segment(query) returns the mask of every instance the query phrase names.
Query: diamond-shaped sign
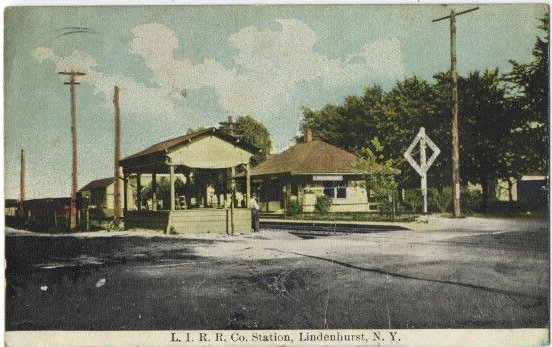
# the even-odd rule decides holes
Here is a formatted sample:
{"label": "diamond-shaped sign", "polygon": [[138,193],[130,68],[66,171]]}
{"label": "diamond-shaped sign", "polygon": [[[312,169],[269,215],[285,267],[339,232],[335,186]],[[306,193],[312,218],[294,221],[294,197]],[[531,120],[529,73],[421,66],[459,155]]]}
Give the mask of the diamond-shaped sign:
{"label": "diamond-shaped sign", "polygon": [[[440,153],[440,150],[434,143],[425,133],[425,129],[421,127],[418,133],[404,154],[405,158],[421,177],[421,189],[424,200],[423,212],[427,214],[427,171]],[[420,146],[420,164],[412,157],[412,153],[418,143]],[[426,147],[429,146],[433,152],[428,160],[426,160]]]}
{"label": "diamond-shaped sign", "polygon": [[433,152],[431,156],[427,161],[426,166],[426,171],[429,169],[441,151],[440,150],[427,135],[425,137],[426,143],[432,150]]}
{"label": "diamond-shaped sign", "polygon": [[[404,154],[405,158],[417,172],[420,176],[424,176],[435,160],[440,153],[440,150],[435,144],[425,133],[425,129],[422,127]],[[420,143],[421,158],[419,165],[413,157],[412,158],[412,153],[418,143]],[[426,161],[425,149],[426,145],[430,147],[433,152],[430,158]]]}

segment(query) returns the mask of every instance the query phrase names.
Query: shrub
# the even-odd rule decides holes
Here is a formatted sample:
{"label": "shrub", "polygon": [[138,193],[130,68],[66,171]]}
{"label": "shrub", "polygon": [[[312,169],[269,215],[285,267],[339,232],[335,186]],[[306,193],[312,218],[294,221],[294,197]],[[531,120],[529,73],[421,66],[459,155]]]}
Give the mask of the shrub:
{"label": "shrub", "polygon": [[421,194],[418,190],[414,189],[409,189],[405,191],[404,199],[404,203],[410,212],[414,213],[418,212],[419,208],[420,207],[422,202],[422,198]]}
{"label": "shrub", "polygon": [[405,211],[404,204],[399,203],[399,201],[396,201],[395,204],[395,213],[398,217],[399,216],[405,213]]}
{"label": "shrub", "polygon": [[383,216],[391,216],[392,214],[392,203],[387,200],[380,202],[379,205],[379,214]]}
{"label": "shrub", "polygon": [[298,201],[294,200],[287,203],[286,216],[295,216],[300,214],[304,211],[302,211],[302,207],[299,203]]}
{"label": "shrub", "polygon": [[317,196],[316,201],[314,208],[317,212],[325,214],[329,212],[332,205],[332,199],[324,195],[320,195],[322,196]]}
{"label": "shrub", "polygon": [[472,190],[465,188],[461,188],[461,209],[464,214],[470,214],[477,211],[481,210],[482,199],[482,195],[481,191],[477,190]]}
{"label": "shrub", "polygon": [[430,199],[429,203],[433,208],[439,212],[443,213],[450,210],[452,202],[452,187],[444,187],[440,190],[437,188],[431,188],[429,192],[429,199]]}

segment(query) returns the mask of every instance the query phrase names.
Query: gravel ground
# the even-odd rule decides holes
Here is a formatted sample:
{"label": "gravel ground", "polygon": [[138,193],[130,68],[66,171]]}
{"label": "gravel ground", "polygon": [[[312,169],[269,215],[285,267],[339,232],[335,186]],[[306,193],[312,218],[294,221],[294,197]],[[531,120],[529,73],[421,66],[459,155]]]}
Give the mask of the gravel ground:
{"label": "gravel ground", "polygon": [[264,230],[259,234],[229,236],[209,234],[189,236],[167,235],[145,231],[79,233],[71,235],[46,235],[6,229],[7,284],[6,319],[7,330],[219,329],[376,328],[512,328],[548,326],[549,245],[547,228],[537,224],[518,227],[497,223],[479,229],[476,224],[456,228],[321,236],[312,238],[280,230]]}

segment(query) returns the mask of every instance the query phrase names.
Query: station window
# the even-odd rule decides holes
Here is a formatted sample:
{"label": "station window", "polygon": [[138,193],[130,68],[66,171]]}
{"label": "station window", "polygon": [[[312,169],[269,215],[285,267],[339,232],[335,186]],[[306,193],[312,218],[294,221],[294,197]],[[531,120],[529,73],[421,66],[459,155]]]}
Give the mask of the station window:
{"label": "station window", "polygon": [[338,198],[343,199],[347,197],[347,191],[346,189],[347,185],[345,181],[325,181],[324,184],[324,195],[330,198]]}
{"label": "station window", "polygon": [[330,198],[334,198],[335,197],[334,186],[334,182],[330,181],[325,181],[324,184],[324,195]]}
{"label": "station window", "polygon": [[336,189],[337,193],[336,194],[337,198],[346,198],[347,196],[347,189],[346,191],[347,186],[346,182],[342,181],[340,182],[336,182],[337,184]]}

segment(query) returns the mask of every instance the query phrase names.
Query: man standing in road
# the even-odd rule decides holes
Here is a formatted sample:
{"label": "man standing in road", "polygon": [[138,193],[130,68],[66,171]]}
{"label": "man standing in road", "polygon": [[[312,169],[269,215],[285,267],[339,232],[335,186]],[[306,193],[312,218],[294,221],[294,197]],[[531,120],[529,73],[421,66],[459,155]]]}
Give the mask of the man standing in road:
{"label": "man standing in road", "polygon": [[257,195],[254,193],[252,196],[251,202],[252,220],[252,224],[253,232],[259,232],[260,228],[260,222],[259,217],[260,207],[257,200]]}

